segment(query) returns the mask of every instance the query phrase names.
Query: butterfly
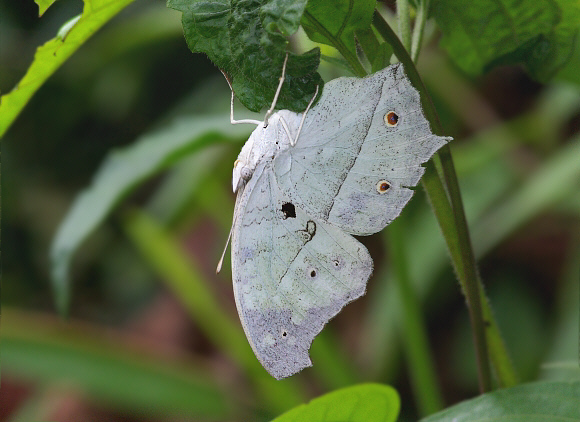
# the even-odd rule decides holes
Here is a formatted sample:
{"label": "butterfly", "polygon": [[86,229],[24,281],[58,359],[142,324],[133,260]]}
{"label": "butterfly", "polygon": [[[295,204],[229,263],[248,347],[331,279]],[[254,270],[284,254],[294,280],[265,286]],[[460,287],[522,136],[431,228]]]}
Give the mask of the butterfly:
{"label": "butterfly", "polygon": [[231,231],[232,247],[231,257],[234,295],[242,326],[256,356],[266,370],[277,379],[290,376],[312,365],[308,352],[313,340],[327,322],[347,304],[363,295],[373,269],[373,262],[367,249],[351,235],[370,235],[381,230],[398,216],[413,194],[412,187],[418,183],[424,171],[421,165],[452,138],[433,135],[421,108],[419,94],[406,76],[402,64],[392,65],[366,78],[338,78],[326,84],[317,104],[300,114],[287,110],[273,111],[284,80],[285,60],[276,96],[263,122],[250,120],[234,121],[232,92],[231,123],[253,123],[258,125],[243,147],[234,165],[232,185],[237,194]]}

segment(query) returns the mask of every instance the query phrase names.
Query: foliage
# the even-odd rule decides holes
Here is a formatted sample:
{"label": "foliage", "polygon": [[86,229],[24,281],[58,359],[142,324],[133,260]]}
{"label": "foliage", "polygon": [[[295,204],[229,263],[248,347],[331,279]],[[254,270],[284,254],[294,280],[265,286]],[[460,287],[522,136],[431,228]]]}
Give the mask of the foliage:
{"label": "foliage", "polygon": [[111,211],[116,204],[133,189],[152,175],[170,166],[185,156],[205,147],[210,144],[242,137],[246,130],[238,126],[224,126],[221,119],[177,120],[162,130],[149,133],[141,139],[129,150],[113,152],[103,164],[102,168],[95,176],[92,186],[77,199],[55,238],[51,253],[52,271],[58,308],[61,313],[66,313],[69,306],[69,290],[68,272],[72,255],[89,234],[96,228]]}
{"label": "foliage", "polygon": [[[59,2],[37,0],[40,26],[50,18],[64,23],[58,33],[47,23],[42,39],[53,38],[39,47],[23,78],[0,103],[0,133],[5,134],[4,216],[6,252],[4,263],[3,380],[25,382],[33,390],[24,401],[12,403],[13,420],[54,420],[44,403],[77,389],[92,405],[135,418],[235,419],[322,420],[396,420],[430,415],[426,420],[535,417],[580,419],[577,406],[579,372],[570,369],[565,359],[575,358],[578,314],[577,256],[580,249],[580,141],[577,124],[580,104],[577,37],[580,7],[572,0],[458,2],[454,0],[397,1],[398,15],[370,0],[236,0],[228,1],[168,0],[169,10],[137,3],[81,49],[81,45],[132,1],[120,0],[85,0],[82,15],[64,13]],[[432,210],[420,192],[399,220],[368,244],[378,266],[366,299],[350,306],[313,343],[314,368],[280,383],[267,376],[251,353],[234,314],[228,275],[212,274],[231,221],[230,163],[251,128],[229,125],[229,93],[222,77],[217,85],[208,81],[201,56],[179,55],[184,46],[180,17],[189,49],[206,54],[227,76],[239,101],[254,112],[271,104],[286,53],[290,50],[287,75],[277,107],[303,111],[322,81],[349,72],[360,77],[399,59],[422,96],[424,109],[434,130],[455,136],[451,147],[428,165],[423,182]],[[175,304],[194,325],[178,354],[155,351],[139,357],[145,346],[132,344],[125,321],[152,307],[159,290],[171,292]],[[517,383],[516,368],[522,381],[556,378],[489,392],[445,409],[441,399],[460,389],[464,394]],[[47,286],[49,274],[57,307],[63,315],[70,309],[71,323],[60,323],[49,309]],[[468,321],[449,267],[449,256],[469,306],[471,327],[458,321]],[[514,65],[522,65],[531,77],[546,85],[531,83]],[[88,185],[73,202],[68,196],[80,185]],[[50,271],[43,264],[51,238]],[[552,359],[564,374],[541,364]],[[521,82],[534,93],[514,89]],[[21,55],[16,41],[10,57]],[[553,76],[568,81],[567,86],[553,82]],[[90,184],[87,179],[105,155]],[[68,214],[57,205],[71,202]],[[474,358],[472,332],[479,344]],[[163,321],[163,330],[171,332],[172,323]],[[441,33],[440,51],[432,41]],[[104,326],[116,323],[112,336]],[[390,27],[402,28],[398,39]],[[155,110],[141,113],[143,103]],[[193,90],[187,82],[202,80]],[[454,67],[442,60],[443,50]],[[63,221],[54,235],[57,218]]]}
{"label": "foliage", "polygon": [[485,394],[473,399],[468,400],[422,420],[424,422],[449,421],[476,421],[493,419],[498,421],[531,420],[580,420],[580,414],[577,401],[580,394],[580,382],[576,381],[570,382],[561,382],[539,382],[526,384]]}
{"label": "foliage", "polygon": [[276,422],[308,421],[319,422],[341,420],[346,420],[354,422],[387,422],[396,421],[399,412],[400,402],[397,392],[391,387],[379,384],[360,384],[355,386],[337,390],[317,398],[308,403],[297,407],[275,419]]}
{"label": "foliage", "polygon": [[509,0],[472,2],[467,4],[452,0],[437,0],[434,6],[434,15],[444,35],[441,44],[465,72],[478,75],[498,65],[522,63],[534,78],[543,81],[547,81],[566,65],[574,50],[580,23],[580,4],[572,1],[515,1]]}
{"label": "foliage", "polygon": [[522,63],[534,78],[543,81],[547,81],[566,65],[574,49],[580,25],[580,6],[578,2],[561,0],[525,1],[504,0],[498,1],[482,1],[466,3],[453,0],[437,0],[433,9],[434,15],[444,35],[441,44],[461,68],[471,74],[478,75],[498,65]]}
{"label": "foliage", "polygon": [[[83,13],[78,20],[71,20],[62,26],[66,26],[66,31],[58,33],[56,37],[48,41],[37,49],[33,62],[22,79],[14,89],[0,99],[0,137],[4,134],[18,114],[34,94],[41,86],[79,47],[103,25],[134,0],[85,0]],[[40,15],[47,9],[50,4],[43,2],[40,8]]]}
{"label": "foliage", "polygon": [[[286,37],[297,32],[306,1],[279,0],[241,1],[212,1],[168,0],[168,6],[183,12],[182,20],[187,43],[192,52],[205,52],[213,62],[228,75],[234,91],[239,100],[250,110],[257,111],[270,104],[276,90],[287,48]],[[319,62],[319,49],[315,49],[301,55],[290,54],[287,65],[287,78],[280,95],[278,102],[279,107],[297,111],[304,110],[315,93],[316,85],[322,85],[322,79],[316,72]]]}

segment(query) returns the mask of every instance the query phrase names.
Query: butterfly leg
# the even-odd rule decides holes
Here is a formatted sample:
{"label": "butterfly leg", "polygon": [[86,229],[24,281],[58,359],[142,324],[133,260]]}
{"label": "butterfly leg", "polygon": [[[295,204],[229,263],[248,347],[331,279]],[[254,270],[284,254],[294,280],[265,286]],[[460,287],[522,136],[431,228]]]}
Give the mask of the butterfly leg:
{"label": "butterfly leg", "polygon": [[243,123],[259,125],[263,122],[261,122],[257,120],[250,119],[236,120],[234,118],[234,92],[231,84],[227,76],[224,72],[220,70],[224,76],[230,88],[231,92],[231,97],[230,116],[230,120],[231,124],[245,124]]}
{"label": "butterfly leg", "polygon": [[285,120],[281,117],[280,118],[280,122],[282,125],[289,139],[292,146],[293,146],[292,141],[293,137],[292,136]]}
{"label": "butterfly leg", "polygon": [[314,96],[313,96],[304,112],[297,132],[296,136],[292,142],[292,137],[289,136],[289,137],[291,141],[291,146],[295,146],[296,143],[302,129],[306,115],[313,103],[318,94],[319,88],[317,84],[316,88]]}
{"label": "butterfly leg", "polygon": [[266,113],[264,119],[264,127],[267,127],[269,118],[272,114],[276,105],[285,77],[286,67],[288,59],[288,54],[287,52],[284,61],[282,70],[282,74],[280,78],[280,81],[275,94],[272,104],[270,108]]}

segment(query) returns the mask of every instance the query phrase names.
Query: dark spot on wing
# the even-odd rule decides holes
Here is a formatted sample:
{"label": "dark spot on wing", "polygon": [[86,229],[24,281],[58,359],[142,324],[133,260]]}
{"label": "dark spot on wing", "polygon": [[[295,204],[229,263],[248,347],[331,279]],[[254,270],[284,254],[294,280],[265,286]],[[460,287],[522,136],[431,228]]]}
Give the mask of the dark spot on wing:
{"label": "dark spot on wing", "polygon": [[287,202],[282,205],[281,210],[284,215],[284,219],[291,218],[295,218],[296,216],[295,207],[292,203],[288,202]]}
{"label": "dark spot on wing", "polygon": [[310,220],[307,223],[306,228],[303,230],[297,230],[296,233],[303,239],[304,243],[304,244],[308,242],[312,239],[316,232],[316,224],[314,221]]}

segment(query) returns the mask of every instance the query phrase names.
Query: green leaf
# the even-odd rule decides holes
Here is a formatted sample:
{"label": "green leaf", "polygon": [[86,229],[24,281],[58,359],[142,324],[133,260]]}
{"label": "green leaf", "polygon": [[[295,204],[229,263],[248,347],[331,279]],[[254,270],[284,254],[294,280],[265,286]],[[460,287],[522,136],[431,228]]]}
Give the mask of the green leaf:
{"label": "green leaf", "polygon": [[104,331],[88,323],[70,323],[65,325],[49,315],[33,314],[12,309],[3,309],[2,334],[2,354],[3,372],[12,379],[36,383],[60,384],[64,389],[68,386],[92,399],[124,411],[150,417],[157,415],[165,417],[169,414],[216,420],[231,419],[233,402],[210,378],[209,374],[199,365],[192,361],[180,359],[163,360],[158,356],[151,356],[124,343],[121,337],[110,330]]}
{"label": "green leaf", "polygon": [[484,0],[476,2],[466,2],[459,0],[438,0],[433,6],[433,13],[443,33],[441,44],[448,52],[457,65],[467,73],[473,75],[483,74],[495,66],[522,63],[533,77],[541,81],[548,80],[567,63],[572,53],[580,19],[580,3],[566,0]]}
{"label": "green leaf", "polygon": [[304,13],[301,23],[309,38],[314,41],[335,47],[354,68],[354,72],[359,76],[365,76],[366,72],[357,58],[355,39],[355,31],[365,32],[370,28],[376,1],[372,0],[344,0],[338,1],[310,0]]}
{"label": "green leaf", "polygon": [[525,384],[506,389],[497,390],[480,396],[474,399],[463,402],[422,420],[422,422],[449,421],[461,422],[466,421],[472,422],[481,421],[557,421],[580,421],[580,407],[577,402],[580,395],[580,381],[572,382],[541,382]]}
{"label": "green leaf", "polygon": [[188,154],[209,144],[247,137],[249,133],[247,125],[231,125],[226,123],[223,117],[211,117],[206,116],[195,119],[179,119],[165,129],[144,136],[134,144],[127,148],[112,152],[107,158],[95,176],[92,185],[78,196],[55,236],[51,249],[51,279],[59,312],[65,315],[69,302],[69,284],[68,271],[73,254],[90,233],[101,223],[117,203],[144,180],[179,160]]}
{"label": "green leaf", "polygon": [[550,79],[558,72],[566,67],[574,55],[574,51],[578,49],[578,35],[580,31],[580,2],[571,0],[555,0],[560,7],[562,19],[549,36],[547,41],[543,47],[542,55],[533,57],[529,65],[531,74],[538,80],[542,81],[546,81]]}
{"label": "green leaf", "polygon": [[306,421],[318,422],[330,421],[371,422],[385,422],[396,421],[400,407],[400,399],[395,389],[386,385],[369,383],[349,387],[331,392],[313,400],[309,403],[297,407],[287,412],[274,420],[278,422]]}
{"label": "green leaf", "polygon": [[43,15],[46,11],[56,0],[34,0],[35,2],[39,7],[39,17]]}
{"label": "green leaf", "polygon": [[[33,62],[22,79],[12,91],[0,98],[0,138],[4,134],[25,106],[32,96],[53,73],[94,33],[120,11],[134,0],[85,0],[83,12],[78,21],[71,25],[71,19],[67,23],[70,27],[64,28],[66,33],[61,32],[54,38],[47,42],[36,50]],[[48,2],[43,1],[41,9],[49,6]]]}
{"label": "green leaf", "polygon": [[[167,6],[182,12],[182,22],[187,43],[192,52],[205,52],[213,62],[228,75],[237,98],[250,110],[255,111],[270,106],[278,85],[288,44],[286,36],[293,34],[298,28],[306,1],[278,0],[219,0],[213,1],[191,0],[168,0]],[[320,52],[317,48],[301,55],[289,54],[286,77],[276,108],[303,111],[314,95],[317,85],[321,88],[323,84],[322,77],[316,72],[320,59]]]}

